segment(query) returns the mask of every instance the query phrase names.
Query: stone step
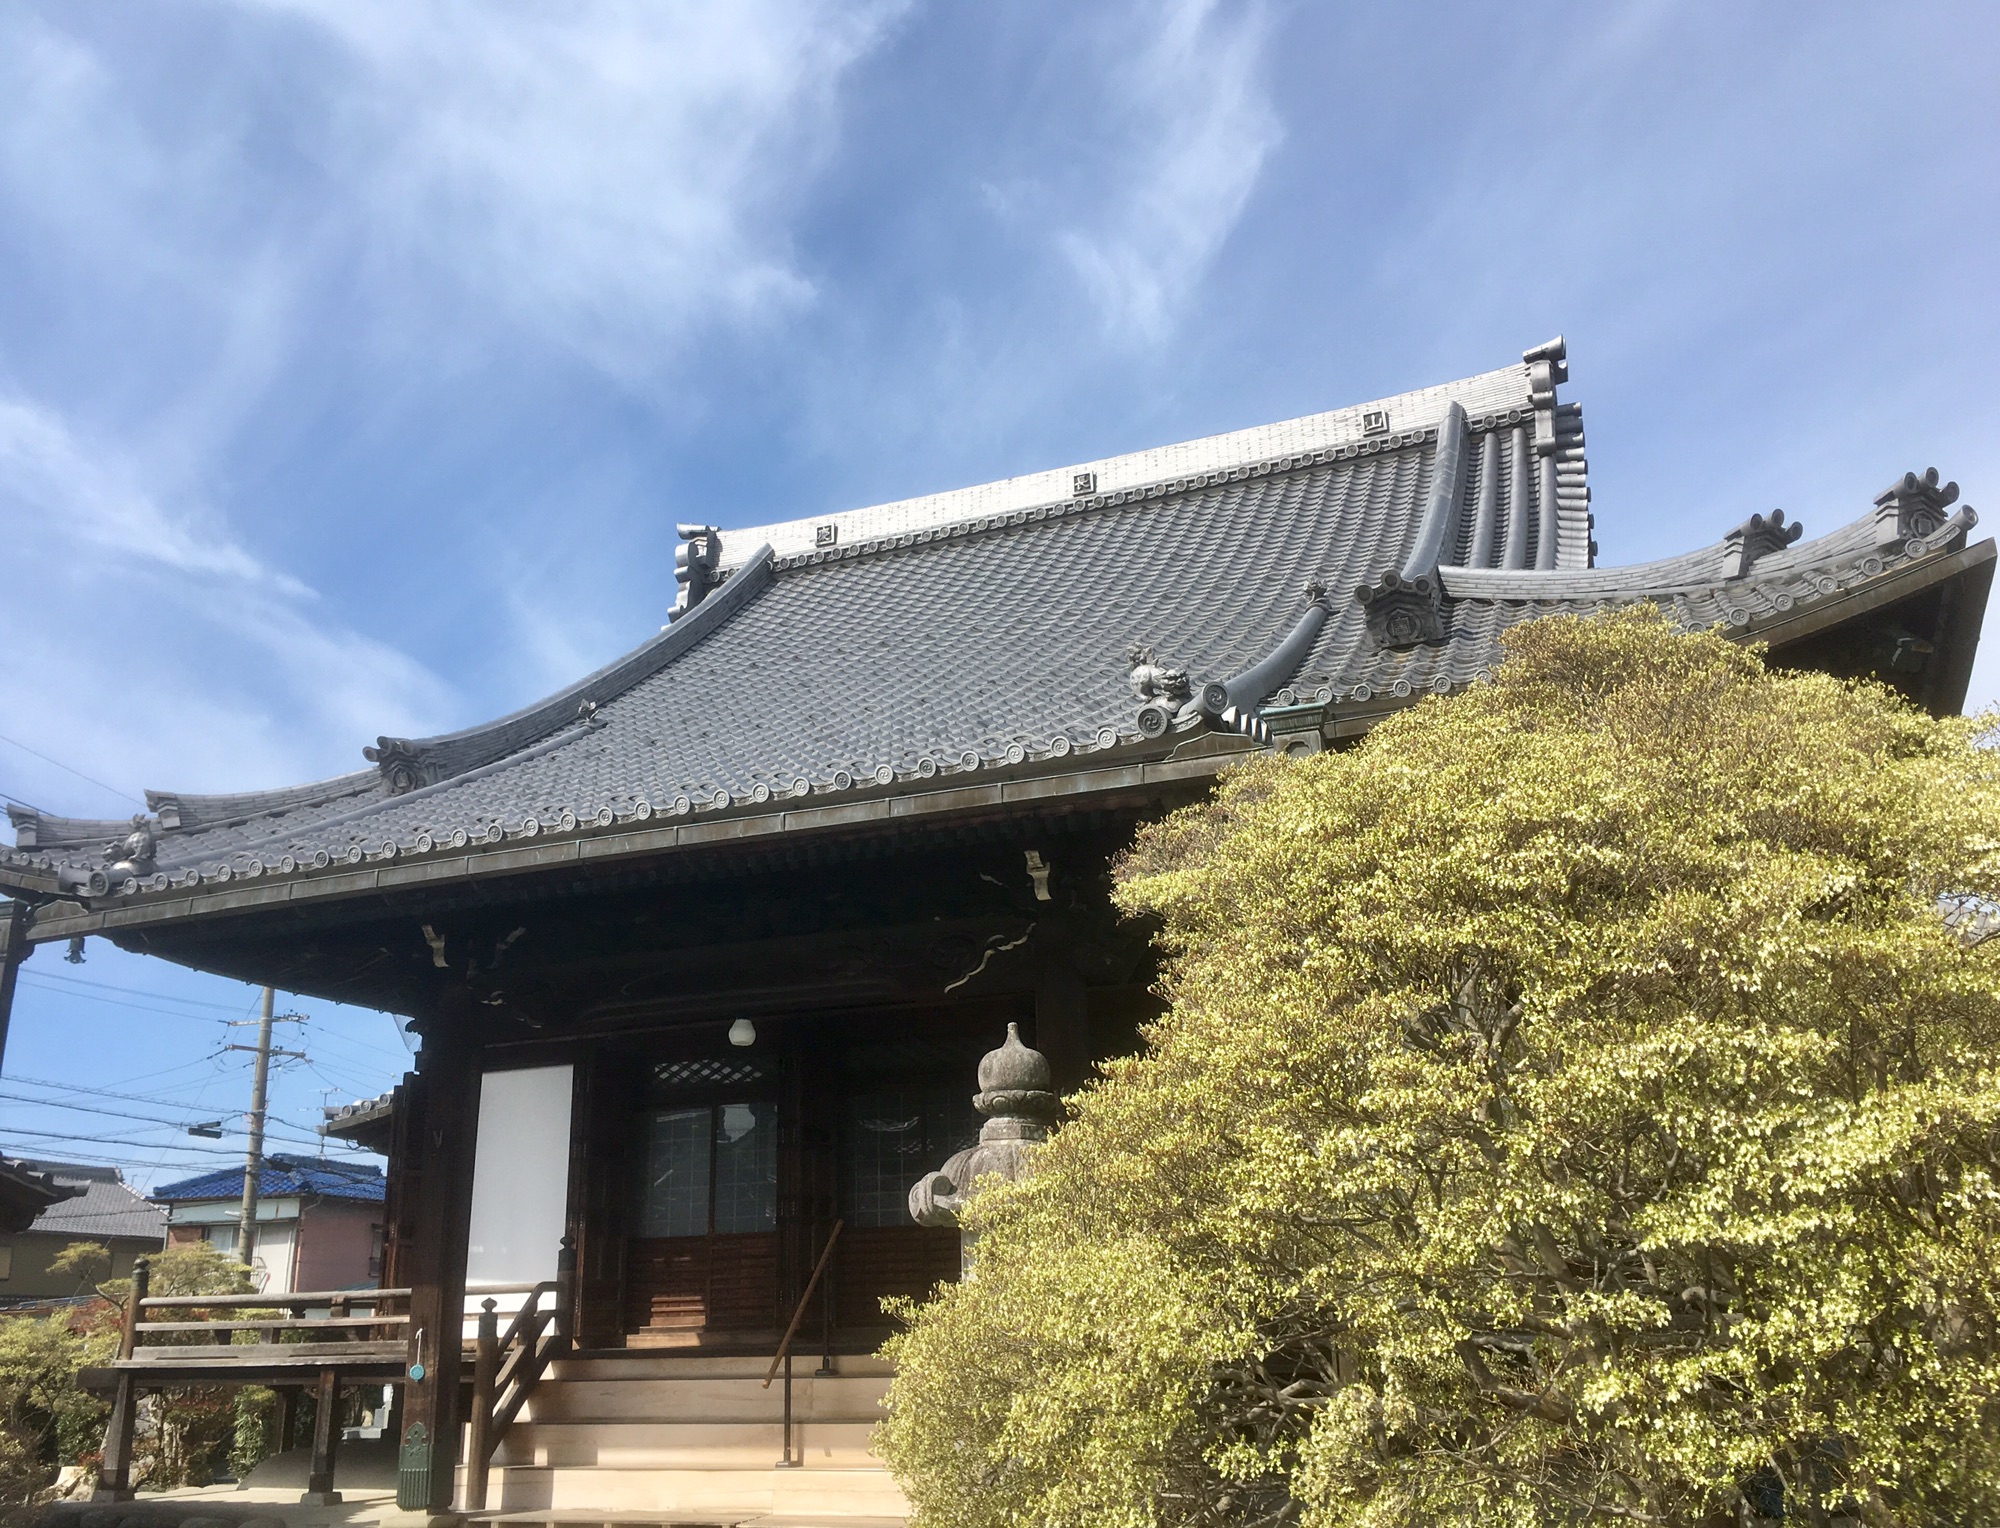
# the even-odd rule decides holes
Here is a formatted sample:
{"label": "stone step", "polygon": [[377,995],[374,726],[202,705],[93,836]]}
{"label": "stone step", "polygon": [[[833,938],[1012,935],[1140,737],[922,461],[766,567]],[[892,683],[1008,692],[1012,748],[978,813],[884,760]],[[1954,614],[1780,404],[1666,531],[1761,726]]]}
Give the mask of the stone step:
{"label": "stone step", "polygon": [[[777,1420],[783,1416],[783,1379],[765,1389],[760,1378],[703,1376],[664,1378],[603,1378],[546,1380],[530,1393],[522,1418],[531,1422],[706,1421],[727,1422]],[[880,1402],[890,1386],[889,1376],[844,1375],[825,1379],[794,1377],[793,1406],[795,1418],[825,1421],[880,1421]]]}
{"label": "stone step", "polygon": [[[783,1428],[779,1421],[516,1423],[503,1435],[494,1456],[497,1465],[593,1469],[769,1468],[777,1464],[783,1454]],[[880,1467],[869,1451],[874,1421],[801,1422],[794,1421],[794,1450],[812,1466]]]}
{"label": "stone step", "polygon": [[674,1518],[731,1524],[766,1515],[808,1523],[859,1524],[862,1519],[884,1519],[899,1523],[910,1513],[908,1503],[888,1472],[880,1468],[704,1469],[597,1468],[591,1469],[509,1466],[494,1469],[489,1482],[488,1512],[532,1523],[540,1512],[560,1513],[570,1522],[581,1522],[589,1512],[643,1514],[656,1523]]}
{"label": "stone step", "polygon": [[[548,1377],[558,1381],[628,1381],[711,1378],[750,1378],[761,1382],[771,1366],[771,1355],[674,1354],[629,1351],[562,1357],[551,1366]],[[835,1360],[838,1377],[892,1377],[894,1367],[871,1355],[841,1355]],[[794,1354],[794,1384],[811,1375],[821,1361],[817,1353]],[[774,1387],[783,1380],[781,1370]]]}

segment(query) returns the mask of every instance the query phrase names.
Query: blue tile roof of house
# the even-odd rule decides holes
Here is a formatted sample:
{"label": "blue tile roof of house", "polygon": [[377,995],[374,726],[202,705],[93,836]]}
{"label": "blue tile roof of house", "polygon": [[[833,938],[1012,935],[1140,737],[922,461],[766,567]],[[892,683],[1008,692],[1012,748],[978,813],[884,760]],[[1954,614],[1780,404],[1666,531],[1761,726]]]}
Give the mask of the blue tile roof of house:
{"label": "blue tile roof of house", "polygon": [[[266,1156],[257,1182],[260,1198],[303,1197],[383,1202],[386,1186],[380,1167],[311,1157],[276,1154]],[[245,1169],[235,1166],[160,1186],[149,1197],[155,1201],[174,1202],[241,1199]]]}

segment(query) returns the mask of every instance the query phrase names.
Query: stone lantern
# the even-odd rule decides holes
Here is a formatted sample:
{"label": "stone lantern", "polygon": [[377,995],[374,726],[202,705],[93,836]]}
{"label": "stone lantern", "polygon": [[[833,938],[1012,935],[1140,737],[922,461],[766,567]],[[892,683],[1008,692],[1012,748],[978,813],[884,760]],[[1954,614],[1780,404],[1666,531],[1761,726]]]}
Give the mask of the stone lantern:
{"label": "stone lantern", "polygon": [[939,1228],[959,1225],[961,1213],[980,1178],[992,1175],[1019,1182],[1031,1172],[1033,1152],[1046,1138],[1060,1111],[1060,1100],[1051,1088],[1051,1071],[1045,1056],[1021,1043],[1017,1024],[1009,1023],[1004,1044],[984,1057],[978,1069],[979,1092],[974,1099],[975,1108],[986,1117],[977,1144],[950,1157],[941,1170],[924,1176],[909,1192],[911,1217],[920,1225]]}

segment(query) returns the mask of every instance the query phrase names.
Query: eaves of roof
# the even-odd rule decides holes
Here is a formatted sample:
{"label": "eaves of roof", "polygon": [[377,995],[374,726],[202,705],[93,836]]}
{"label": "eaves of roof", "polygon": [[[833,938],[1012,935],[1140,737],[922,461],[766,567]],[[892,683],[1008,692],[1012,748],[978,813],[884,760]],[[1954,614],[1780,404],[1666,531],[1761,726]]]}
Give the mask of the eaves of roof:
{"label": "eaves of roof", "polygon": [[1523,365],[1392,401],[1108,461],[1055,495],[1036,477],[851,514],[823,544],[805,520],[765,529],[728,578],[659,636],[548,699],[479,727],[431,738],[378,740],[375,774],[232,798],[158,795],[157,862],[125,866],[113,891],[91,857],[90,831],[123,836],[130,825],[15,816],[23,842],[0,857],[0,887],[43,898],[53,876],[74,898],[40,910],[34,940],[498,877],[633,863],[777,835],[850,833],[943,814],[1006,813],[1056,799],[1104,798],[1207,775],[1274,731],[1344,736],[1395,707],[1481,681],[1508,626],[1534,616],[1657,601],[1688,625],[1778,642],[1948,579],[1990,578],[1992,547],[1966,548],[1971,510],[1948,516],[1957,488],[1909,475],[1864,516],[1811,543],[1781,517],[1754,517],[1713,546],[1625,569],[1594,567],[1580,410],[1558,401],[1560,343],[1527,352]]}
{"label": "eaves of roof", "polygon": [[827,835],[901,822],[1125,793],[1209,778],[1258,747],[1245,736],[1210,733],[1113,765],[1016,774],[1013,778],[970,785],[940,785],[916,792],[887,788],[826,804],[752,803],[686,822],[633,821],[602,831],[589,829],[475,846],[415,863],[384,863],[196,890],[179,895],[142,895],[97,906],[62,901],[40,909],[30,937],[37,943],[291,906],[366,897],[448,883],[608,866],[785,835]]}

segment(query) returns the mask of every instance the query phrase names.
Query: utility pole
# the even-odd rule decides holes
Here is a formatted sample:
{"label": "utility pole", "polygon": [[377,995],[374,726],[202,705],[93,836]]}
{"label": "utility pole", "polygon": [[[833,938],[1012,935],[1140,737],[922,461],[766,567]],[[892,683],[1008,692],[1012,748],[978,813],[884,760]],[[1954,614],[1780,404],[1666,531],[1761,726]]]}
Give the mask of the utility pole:
{"label": "utility pole", "polygon": [[258,1204],[258,1187],[266,1120],[267,1090],[272,1043],[275,991],[267,985],[263,992],[255,1061],[248,1147],[238,1229],[237,1261],[251,1266]]}

